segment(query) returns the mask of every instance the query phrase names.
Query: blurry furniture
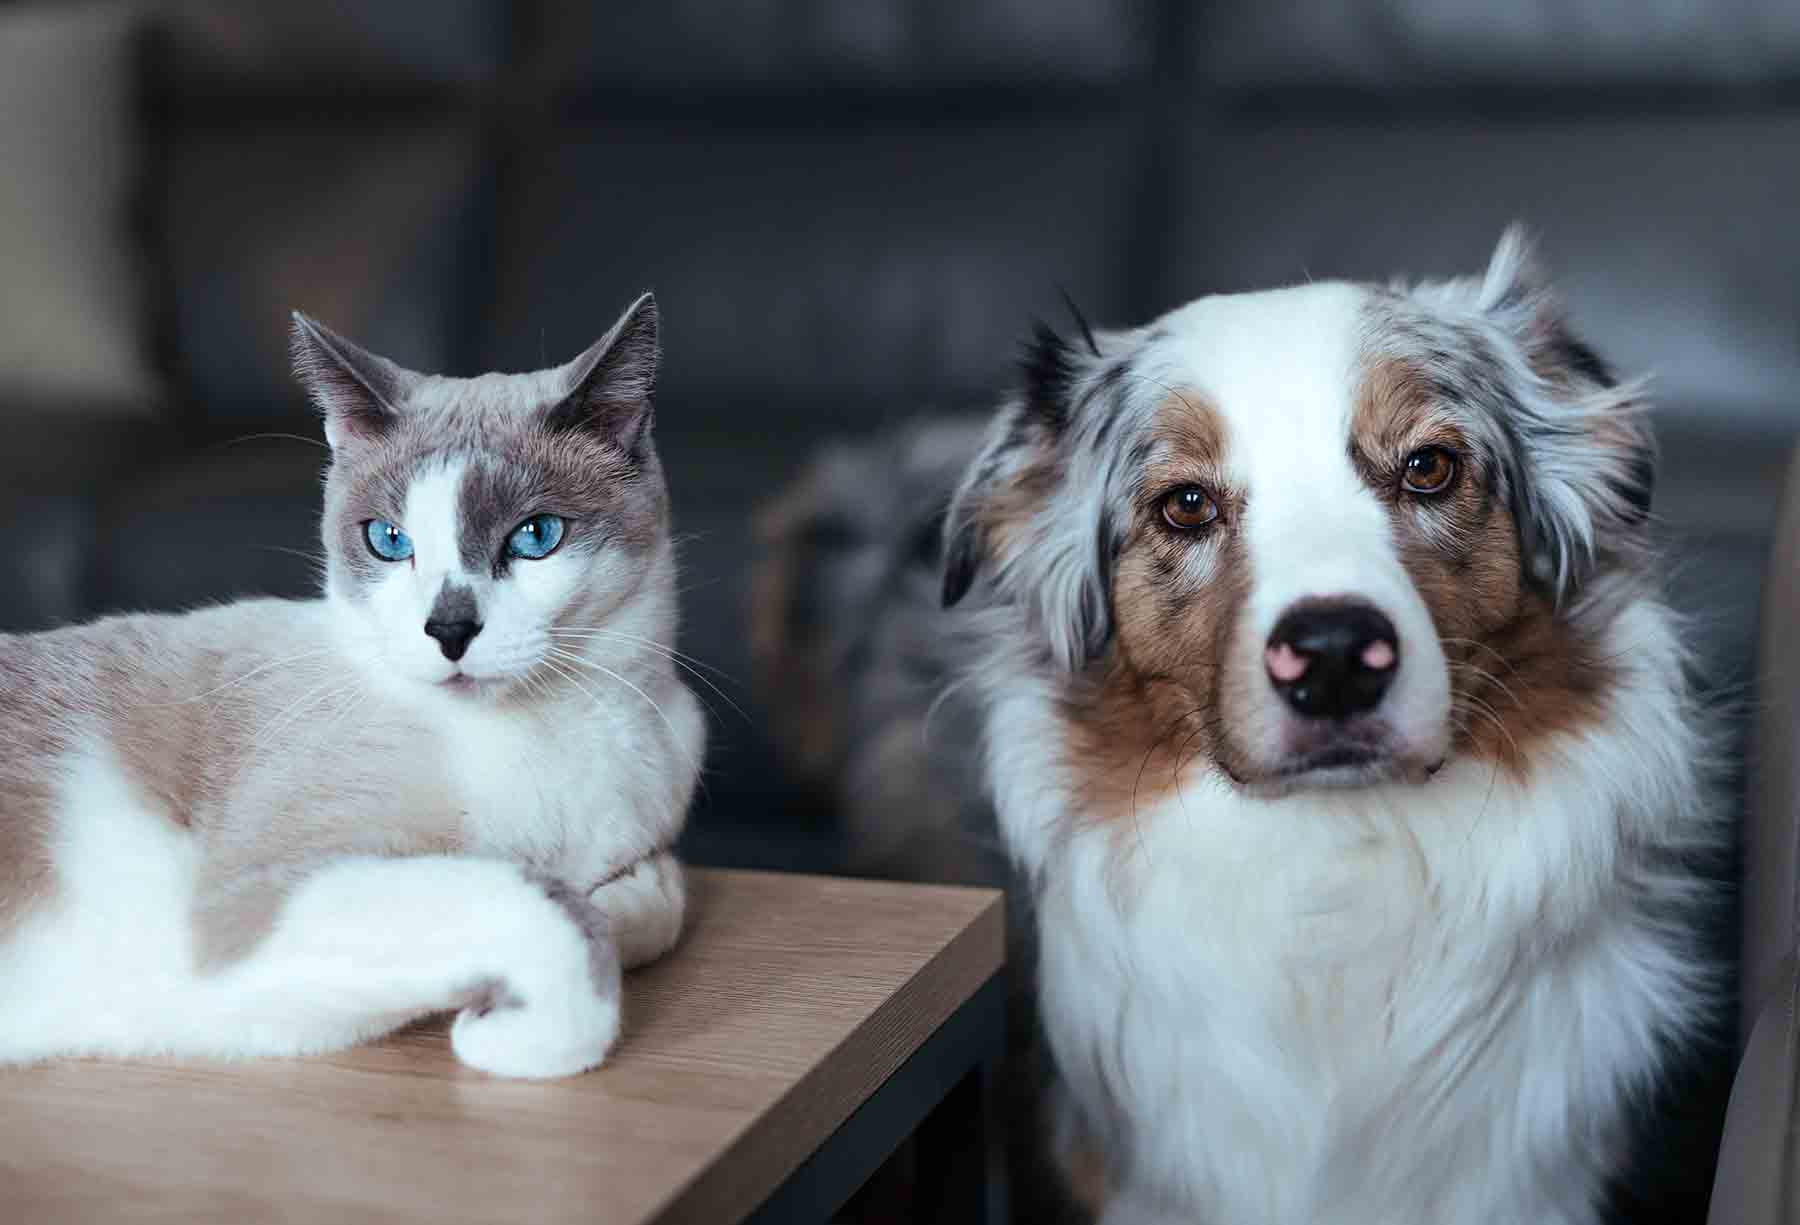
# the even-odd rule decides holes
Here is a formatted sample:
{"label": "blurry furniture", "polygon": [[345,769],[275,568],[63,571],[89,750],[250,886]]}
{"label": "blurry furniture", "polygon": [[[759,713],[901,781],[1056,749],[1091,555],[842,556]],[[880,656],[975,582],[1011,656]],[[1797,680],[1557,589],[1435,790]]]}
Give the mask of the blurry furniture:
{"label": "blurry furniture", "polygon": [[730,872],[695,872],[688,935],[668,959],[626,977],[626,1031],[606,1065],[581,1077],[544,1083],[493,1080],[455,1063],[443,1024],[416,1027],[376,1045],[320,1058],[239,1063],[89,1061],[0,1070],[0,1198],[8,1221],[372,1220],[416,1222],[824,1222],[916,1127],[921,1171],[918,1221],[985,1221],[1001,1187],[989,1178],[981,1075],[1001,1044],[1002,906],[989,890]]}
{"label": "blurry furniture", "polygon": [[1751,790],[1744,845],[1741,1059],[1731,1096],[1711,1207],[1712,1225],[1786,1225],[1800,1219],[1800,449],[1795,450],[1789,469],[1763,603],[1755,734],[1751,746]]}

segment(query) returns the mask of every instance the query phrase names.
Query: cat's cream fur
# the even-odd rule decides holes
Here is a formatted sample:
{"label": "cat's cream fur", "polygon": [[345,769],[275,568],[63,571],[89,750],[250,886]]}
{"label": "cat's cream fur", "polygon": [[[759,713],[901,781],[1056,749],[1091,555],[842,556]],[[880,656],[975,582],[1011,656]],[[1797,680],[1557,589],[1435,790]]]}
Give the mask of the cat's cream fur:
{"label": "cat's cream fur", "polygon": [[[458,1009],[451,1042],[462,1061],[504,1076],[564,1076],[598,1064],[619,1030],[619,971],[673,946],[685,904],[681,870],[671,851],[699,771],[705,720],[674,669],[675,570],[662,477],[648,433],[656,350],[655,304],[646,297],[597,345],[568,366],[531,375],[456,380],[411,374],[297,318],[296,362],[325,413],[334,455],[326,486],[327,596],[311,602],[256,600],[175,616],[131,616],[0,643],[0,1062],[67,1054],[287,1055],[345,1047],[432,1012]],[[420,628],[446,589],[467,595],[483,628],[454,662]],[[507,561],[498,551],[511,525],[541,511],[566,517],[569,536],[548,558]],[[369,517],[403,522],[417,549],[409,562],[383,563],[361,545]]]}

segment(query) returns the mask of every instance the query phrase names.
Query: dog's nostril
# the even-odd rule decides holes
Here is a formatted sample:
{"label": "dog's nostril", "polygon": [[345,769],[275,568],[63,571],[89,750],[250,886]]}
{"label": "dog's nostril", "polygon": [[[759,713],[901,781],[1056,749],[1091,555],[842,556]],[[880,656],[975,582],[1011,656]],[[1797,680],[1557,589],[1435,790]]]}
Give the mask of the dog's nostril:
{"label": "dog's nostril", "polygon": [[1369,643],[1362,651],[1361,660],[1364,667],[1377,671],[1390,670],[1397,661],[1397,654],[1392,643],[1385,639],[1378,639]]}
{"label": "dog's nostril", "polygon": [[1271,676],[1279,683],[1291,683],[1300,679],[1304,674],[1308,666],[1308,658],[1297,651],[1290,645],[1284,642],[1266,648],[1266,662]]}
{"label": "dog's nostril", "polygon": [[1265,662],[1271,683],[1295,711],[1308,717],[1341,719],[1367,711],[1380,702],[1400,663],[1398,637],[1390,619],[1370,604],[1348,600],[1308,600],[1291,607],[1278,622],[1265,649]]}

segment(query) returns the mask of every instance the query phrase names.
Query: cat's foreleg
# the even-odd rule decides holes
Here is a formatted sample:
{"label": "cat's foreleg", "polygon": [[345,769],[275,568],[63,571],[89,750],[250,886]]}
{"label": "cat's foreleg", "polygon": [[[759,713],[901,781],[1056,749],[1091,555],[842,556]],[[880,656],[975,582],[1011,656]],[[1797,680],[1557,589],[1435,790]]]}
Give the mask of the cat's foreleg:
{"label": "cat's foreleg", "polygon": [[672,852],[665,850],[654,853],[593,888],[588,895],[589,902],[604,915],[624,968],[628,969],[655,960],[673,948],[681,933],[687,903],[684,869]]}
{"label": "cat's foreleg", "polygon": [[513,863],[455,856],[355,857],[331,861],[306,877],[287,897],[269,934],[241,960],[206,977],[198,1005],[212,1014],[207,1021],[237,1029],[233,1045],[248,1054],[294,1052],[349,1045],[433,1012],[460,1008],[451,1030],[451,1045],[462,1062],[497,1075],[539,1078],[571,1075],[600,1064],[620,1030],[619,959],[599,914],[568,888]]}

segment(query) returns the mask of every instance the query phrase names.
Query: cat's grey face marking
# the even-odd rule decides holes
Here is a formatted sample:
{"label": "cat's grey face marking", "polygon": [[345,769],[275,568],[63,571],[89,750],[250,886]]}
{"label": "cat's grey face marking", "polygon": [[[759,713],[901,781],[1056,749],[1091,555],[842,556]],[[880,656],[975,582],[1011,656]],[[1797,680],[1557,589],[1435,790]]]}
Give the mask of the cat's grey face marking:
{"label": "cat's grey face marking", "polygon": [[589,350],[565,366],[534,373],[457,379],[416,374],[358,348],[304,317],[295,316],[295,370],[324,412],[333,458],[326,482],[323,530],[329,597],[341,613],[348,640],[403,681],[502,690],[522,682],[551,657],[558,628],[594,626],[635,590],[668,536],[667,495],[651,437],[652,395],[658,355],[656,303],[646,294]]}

